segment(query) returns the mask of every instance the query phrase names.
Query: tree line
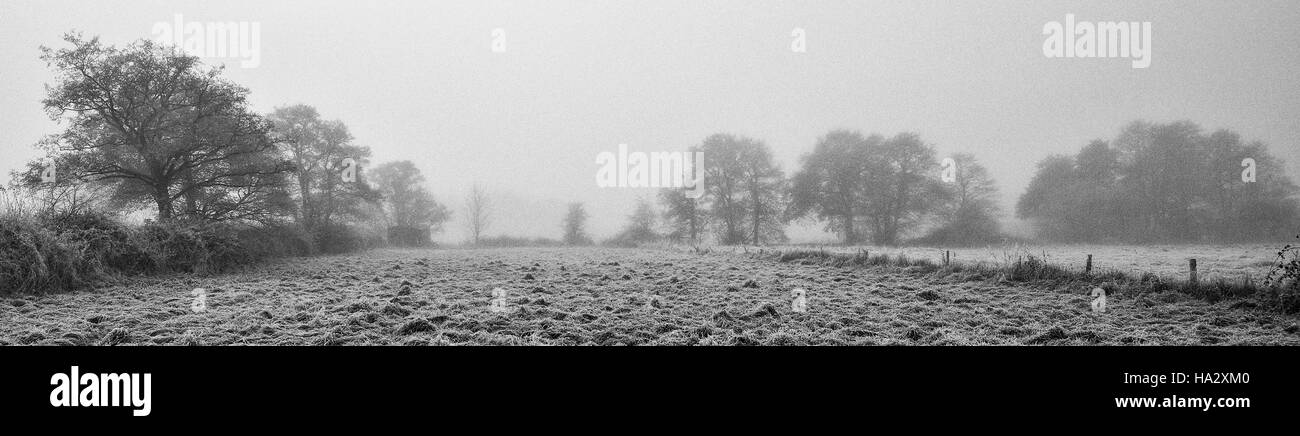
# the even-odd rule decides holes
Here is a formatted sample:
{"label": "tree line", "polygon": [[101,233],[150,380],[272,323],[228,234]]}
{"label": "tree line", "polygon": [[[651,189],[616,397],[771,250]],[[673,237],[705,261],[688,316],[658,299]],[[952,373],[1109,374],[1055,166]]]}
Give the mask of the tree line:
{"label": "tree line", "polygon": [[[37,145],[46,154],[15,175],[17,185],[30,188],[45,187],[50,181],[41,176],[51,167],[57,170],[50,192],[93,190],[103,195],[97,206],[120,211],[153,209],[157,221],[239,222],[269,224],[295,223],[305,229],[326,252],[357,248],[368,237],[421,246],[449,219],[451,213],[424,188],[421,172],[410,161],[388,162],[368,169],[370,148],[357,143],[342,121],[324,119],[313,106],[301,105],[281,106],[268,115],[254,113],[247,103],[248,89],[223,78],[221,67],[206,67],[195,57],[174,48],[143,39],[119,48],[73,33],[64,38],[72,47],[57,49],[42,47],[42,58],[55,71],[55,82],[49,85],[42,105],[49,116],[63,125],[62,131],[42,139]],[[62,213],[75,213],[87,203],[64,203]],[[363,235],[366,226],[384,229]]]}
{"label": "tree line", "polygon": [[[626,228],[612,242],[645,242],[665,239],[697,243],[710,237],[718,243],[762,245],[785,242],[784,226],[795,219],[821,222],[844,243],[973,245],[1007,240],[999,226],[998,187],[986,168],[967,152],[951,155],[946,177],[933,147],[911,132],[888,137],[836,129],[819,138],[788,179],[772,159],[769,148],[760,140],[727,134],[714,134],[690,151],[704,151],[705,197],[692,200],[683,189],[664,189],[658,194],[665,231],[655,234],[645,219],[652,205],[642,199]],[[1073,156],[1057,155],[1042,159],[1031,182],[1016,204],[1016,217],[1029,221],[1039,239],[1061,242],[1128,243],[1273,241],[1291,236],[1300,226],[1300,204],[1296,197],[1297,189],[1282,164],[1261,141],[1244,141],[1238,133],[1224,129],[1206,134],[1195,122],[1183,121],[1164,124],[1136,121],[1124,127],[1114,140],[1094,140]]]}
{"label": "tree line", "polygon": [[[743,136],[722,133],[711,135],[688,151],[703,153],[704,196],[692,199],[684,189],[665,188],[658,193],[664,232],[656,233],[654,205],[642,198],[624,230],[610,241],[619,244],[666,240],[696,244],[709,239],[719,243],[763,245],[787,242],[785,227],[794,220],[820,221],[846,244],[871,243],[889,246],[913,240],[965,245],[1001,239],[996,199],[997,187],[986,169],[970,154],[955,154],[946,181],[935,149],[914,133],[901,133],[891,137],[848,130],[833,130],[817,140],[811,152],[803,156],[794,174],[788,177],[773,158],[770,148],[762,141]],[[565,220],[566,240],[583,240],[573,223],[581,223],[583,208],[573,204]]]}
{"label": "tree line", "polygon": [[[344,122],[326,119],[309,105],[280,106],[269,114],[254,113],[247,102],[249,90],[222,77],[222,68],[206,67],[195,57],[145,39],[119,48],[69,33],[69,48],[42,48],[42,57],[56,73],[42,103],[47,114],[65,127],[36,144],[46,153],[17,174],[16,185],[49,187],[51,200],[73,210],[94,204],[116,210],[152,209],[158,221],[182,220],[273,224],[291,222],[305,228],[322,247],[364,245],[360,233],[405,244],[425,244],[449,220],[452,213],[426,190],[421,172],[409,160],[370,166],[371,148],[356,142]],[[788,242],[785,227],[794,221],[819,222],[846,244],[894,245],[909,243],[968,245],[1002,241],[996,182],[972,154],[958,153],[942,166],[935,148],[913,132],[884,136],[842,129],[821,135],[789,175],[774,160],[770,147],[761,140],[727,133],[712,134],[688,151],[703,153],[704,196],[692,199],[683,189],[662,189],[656,197],[660,210],[643,198],[613,242],[633,244],[660,240],[762,245]],[[1265,145],[1226,129],[1206,134],[1191,121],[1163,124],[1133,122],[1111,141],[1095,140],[1075,154],[1046,157],[1016,205],[1016,216],[1031,222],[1042,239],[1071,242],[1239,241],[1276,238],[1300,226],[1295,185]],[[466,226],[476,245],[493,219],[488,195],[476,185],[465,200]],[[562,223],[564,244],[590,244],[585,206],[572,203]],[[52,186],[41,175],[51,165],[59,171]],[[353,169],[352,179],[339,175]]]}
{"label": "tree line", "polygon": [[1016,206],[1016,216],[1033,221],[1043,238],[1072,242],[1221,242],[1275,240],[1292,236],[1300,225],[1295,185],[1287,175],[1282,162],[1270,153],[1263,142],[1242,140],[1240,134],[1226,129],[1205,133],[1199,125],[1188,121],[1161,124],[1137,121],[1125,126],[1113,140],[1093,140],[1074,155],[1053,155],[1039,162],[1037,172]]}

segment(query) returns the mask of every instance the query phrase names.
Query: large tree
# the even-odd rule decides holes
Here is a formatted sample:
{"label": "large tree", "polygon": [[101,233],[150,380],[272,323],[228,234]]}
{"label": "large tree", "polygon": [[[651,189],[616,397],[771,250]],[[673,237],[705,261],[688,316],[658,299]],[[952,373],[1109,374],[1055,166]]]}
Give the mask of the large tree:
{"label": "large tree", "polygon": [[[273,135],[294,165],[293,177],[297,180],[298,221],[309,228],[326,226],[339,221],[354,221],[368,218],[371,209],[368,205],[378,202],[380,194],[369,185],[367,172],[363,171],[371,154],[369,147],[357,144],[346,125],[339,120],[323,120],[315,108],[307,105],[277,107],[268,117],[273,123]],[[355,181],[345,181],[342,176],[349,158],[356,164]]]}
{"label": "large tree", "polygon": [[782,172],[774,162],[767,145],[755,139],[727,134],[715,134],[705,139],[698,149],[704,154],[704,170],[703,179],[705,186],[704,200],[708,202],[708,215],[721,244],[742,244],[748,242],[755,244],[783,241],[785,237],[782,226],[786,207],[785,184]]}
{"label": "large tree", "polygon": [[222,68],[205,68],[195,57],[145,39],[123,47],[102,45],[98,38],[86,39],[76,33],[64,36],[71,47],[58,49],[42,47],[42,59],[54,68],[57,80],[48,86],[44,106],[51,118],[67,124],[65,131],[48,137],[39,144],[55,162],[60,178],[112,186],[114,202],[122,206],[152,204],[160,221],[180,215],[205,219],[271,219],[287,210],[289,200],[283,189],[285,173],[292,169],[269,138],[270,123],[248,110],[247,90],[221,77]]}
{"label": "large tree", "polygon": [[812,152],[802,157],[800,170],[793,176],[791,190],[791,204],[788,213],[791,218],[800,218],[810,214],[827,223],[827,229],[841,235],[844,243],[853,244],[861,242],[862,233],[857,225],[863,213],[868,187],[862,182],[866,169],[866,160],[872,150],[878,149],[884,138],[878,135],[866,137],[855,131],[835,130],[819,139]]}
{"label": "large tree", "polygon": [[929,214],[944,197],[944,189],[939,180],[938,166],[933,148],[924,142],[915,133],[901,133],[868,149],[865,155],[864,176],[860,180],[865,194],[863,204],[864,216],[871,231],[873,243],[880,245],[894,245]]}
{"label": "large tree", "polygon": [[756,141],[750,143],[742,155],[742,175],[741,186],[745,194],[745,205],[748,210],[749,237],[751,245],[760,245],[773,242],[779,243],[787,240],[784,232],[785,218],[785,211],[787,207],[787,182],[782,171],[774,161],[770,150],[765,144]]}
{"label": "large tree", "polygon": [[715,134],[706,138],[699,148],[704,154],[704,170],[705,196],[708,200],[710,220],[714,225],[719,243],[727,245],[744,243],[745,238],[745,225],[746,213],[744,199],[745,193],[742,183],[745,173],[744,160],[745,150],[753,140],[728,134]]}

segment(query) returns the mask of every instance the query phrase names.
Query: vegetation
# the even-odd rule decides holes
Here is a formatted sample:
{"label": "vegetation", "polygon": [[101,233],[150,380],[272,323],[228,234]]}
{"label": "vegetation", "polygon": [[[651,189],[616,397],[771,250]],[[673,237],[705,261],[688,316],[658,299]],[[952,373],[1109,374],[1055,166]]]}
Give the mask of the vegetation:
{"label": "vegetation", "polygon": [[586,228],[586,223],[589,216],[582,203],[570,203],[565,217],[563,221],[563,229],[564,231],[563,242],[568,245],[591,245],[592,239],[587,235]]}
{"label": "vegetation", "polygon": [[[1300,225],[1300,205],[1295,197],[1297,190],[1280,163],[1261,142],[1244,142],[1238,134],[1227,129],[1204,134],[1198,125],[1187,121],[1164,124],[1135,122],[1125,127],[1113,141],[1092,141],[1075,156],[1052,156],[1039,163],[1037,173],[1017,204],[1017,216],[1035,221],[1040,238],[1060,241],[1109,243],[1267,241],[1285,237]],[[1253,181],[1243,180],[1243,161],[1254,160]]]}
{"label": "vegetation", "polygon": [[[345,123],[322,120],[315,108],[305,105],[281,107],[265,117],[248,110],[248,90],[223,78],[221,68],[206,68],[195,57],[145,39],[119,48],[71,33],[64,38],[72,47],[60,49],[42,48],[42,57],[55,71],[55,83],[47,87],[44,110],[64,128],[35,145],[45,154],[15,173],[0,214],[0,293],[62,291],[128,275],[179,272],[203,274],[224,271],[271,257],[350,252],[389,244],[426,245],[450,215],[422,188],[423,178],[409,161],[377,166],[378,189],[372,188],[361,168],[368,164],[369,148],[355,143]],[[124,225],[118,217],[144,209],[152,209],[154,218],[141,225]],[[46,168],[57,168],[53,182],[46,178]]]}

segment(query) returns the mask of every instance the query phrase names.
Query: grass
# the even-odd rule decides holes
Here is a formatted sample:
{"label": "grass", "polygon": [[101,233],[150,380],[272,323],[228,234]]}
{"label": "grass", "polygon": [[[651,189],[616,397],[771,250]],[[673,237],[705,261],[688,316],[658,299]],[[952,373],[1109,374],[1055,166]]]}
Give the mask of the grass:
{"label": "grass", "polygon": [[[433,250],[379,250],[347,255],[276,259],[236,274],[141,276],[86,292],[0,297],[0,345],[792,345],[1300,345],[1300,326],[1294,316],[1261,309],[1250,300],[1224,300],[1214,304],[1175,289],[1115,296],[1106,314],[1091,313],[1085,283],[972,280],[964,273],[939,274],[942,264],[868,258],[856,262],[880,262],[866,269],[830,266],[843,260],[818,254],[809,257],[765,251],[762,256],[702,255],[695,252],[597,247]],[[492,313],[490,306],[492,288],[507,289],[509,313]],[[808,289],[808,313],[792,312],[790,289]],[[191,311],[191,289],[207,288],[207,312]],[[790,262],[773,262],[782,255]]]}
{"label": "grass", "polygon": [[961,277],[971,281],[1034,283],[1044,286],[1084,286],[1105,288],[1108,295],[1123,293],[1138,295],[1173,290],[1213,303],[1225,300],[1251,298],[1258,300],[1255,304],[1260,307],[1275,309],[1288,314],[1300,312],[1300,305],[1296,304],[1295,291],[1263,285],[1247,276],[1241,280],[1232,280],[1222,277],[1196,282],[1177,280],[1151,273],[1133,274],[1113,269],[1088,272],[1082,269],[1072,269],[1047,262],[1042,257],[1025,253],[1005,255],[1006,261],[997,263],[983,262],[966,263],[954,261],[944,264],[928,259],[910,259],[905,255],[872,254],[861,249],[856,253],[837,253],[819,249],[791,249],[758,252],[754,256],[790,263],[821,264],[837,267],[885,267],[902,268],[914,273]]}

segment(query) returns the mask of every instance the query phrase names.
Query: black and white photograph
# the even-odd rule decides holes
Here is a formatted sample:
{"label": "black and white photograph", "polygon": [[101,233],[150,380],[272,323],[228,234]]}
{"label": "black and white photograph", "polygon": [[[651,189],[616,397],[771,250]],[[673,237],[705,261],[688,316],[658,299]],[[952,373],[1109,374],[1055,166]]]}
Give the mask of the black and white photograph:
{"label": "black and white photograph", "polygon": [[[343,357],[372,362],[340,381],[385,373],[378,362],[402,362],[391,373],[479,359],[543,360],[668,359],[676,369],[712,358],[693,349],[756,346],[754,351],[718,352],[724,361],[780,356],[798,376],[755,370],[753,385],[798,387],[824,359],[840,365],[889,365],[909,378],[907,361],[968,361],[1014,374],[996,359],[1062,361],[1061,386],[1096,385],[1107,394],[1071,400],[1096,410],[1186,409],[1189,416],[1294,408],[1300,401],[1248,396],[1284,375],[1253,366],[1297,357],[1300,330],[1300,4],[1293,1],[749,1],[729,0],[353,1],[7,0],[0,3],[0,345],[8,371],[36,387],[12,401],[64,417],[83,413],[143,417],[183,413],[162,395],[183,361],[218,369],[222,358],[288,366]],[[218,375],[192,392],[218,391],[242,376]],[[1004,380],[1006,390],[1045,389],[1032,380]],[[628,355],[621,346],[653,349]]]}

